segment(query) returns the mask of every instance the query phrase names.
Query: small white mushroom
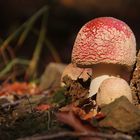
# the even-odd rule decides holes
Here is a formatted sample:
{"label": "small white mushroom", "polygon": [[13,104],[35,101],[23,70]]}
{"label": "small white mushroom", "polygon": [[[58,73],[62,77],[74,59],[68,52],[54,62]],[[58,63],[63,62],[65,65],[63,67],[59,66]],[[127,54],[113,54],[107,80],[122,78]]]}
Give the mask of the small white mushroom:
{"label": "small white mushroom", "polygon": [[100,76],[95,78],[91,81],[90,86],[89,93],[88,97],[91,97],[96,94],[99,88],[99,87],[103,80],[107,79],[108,77],[109,79],[109,75],[102,75]]}
{"label": "small white mushroom", "polygon": [[124,97],[128,98],[129,101],[132,102],[132,96],[130,87],[127,82],[123,79],[121,78],[114,77],[106,79],[105,79],[101,84],[97,93],[97,95],[96,99],[97,105],[99,105],[101,107],[112,102],[116,99],[122,96],[126,96]]}

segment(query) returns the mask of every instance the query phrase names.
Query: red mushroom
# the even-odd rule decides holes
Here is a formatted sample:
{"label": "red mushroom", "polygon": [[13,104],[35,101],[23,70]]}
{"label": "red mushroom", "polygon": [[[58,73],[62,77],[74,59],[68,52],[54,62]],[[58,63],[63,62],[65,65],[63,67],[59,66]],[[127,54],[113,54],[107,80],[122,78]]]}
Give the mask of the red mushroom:
{"label": "red mushroom", "polygon": [[[91,96],[97,92],[101,82],[106,78],[100,78],[105,75],[107,79],[110,76],[114,76],[118,77],[118,76],[126,80],[127,81],[129,81],[130,71],[132,68],[135,62],[136,58],[136,44],[135,37],[132,31],[128,25],[122,21],[114,18],[112,17],[102,17],[91,20],[87,23],[82,27],[77,36],[74,45],[72,53],[72,63],[75,63],[77,66],[82,67],[92,67],[93,71],[93,80],[95,79],[98,83],[99,81],[98,87],[94,88],[93,89],[91,85],[90,92],[90,96]],[[95,83],[93,86],[96,85]]]}
{"label": "red mushroom", "polygon": [[135,62],[136,54],[136,44],[134,35],[131,29],[124,22],[114,18],[110,17],[102,17],[91,20],[83,26],[79,32],[75,41],[72,53],[72,62],[76,63],[78,65],[90,66],[90,65],[102,63],[113,64],[119,64],[128,66],[132,66]]}

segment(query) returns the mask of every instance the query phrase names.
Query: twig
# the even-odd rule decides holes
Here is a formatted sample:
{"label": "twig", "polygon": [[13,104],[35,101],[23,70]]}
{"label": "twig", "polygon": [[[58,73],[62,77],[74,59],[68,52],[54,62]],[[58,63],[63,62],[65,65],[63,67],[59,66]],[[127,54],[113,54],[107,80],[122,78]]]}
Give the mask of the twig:
{"label": "twig", "polygon": [[29,103],[31,110],[32,114],[34,111],[32,105],[28,96],[25,96]]}
{"label": "twig", "polygon": [[51,112],[47,111],[48,118],[47,129],[49,130],[50,129],[50,125],[51,119],[50,113]]}
{"label": "twig", "polygon": [[98,132],[60,132],[58,133],[46,135],[35,136],[23,138],[17,139],[20,140],[49,140],[58,138],[67,137],[93,137],[100,138],[104,138],[112,140],[133,140],[133,138],[129,135],[124,134],[120,133],[113,134],[109,134]]}
{"label": "twig", "polygon": [[27,98],[27,95],[24,95],[20,97],[20,99],[13,102],[3,103],[4,104],[0,105],[0,109],[4,109],[10,107],[14,107],[18,105],[26,98]]}
{"label": "twig", "polygon": [[0,109],[4,109],[9,107],[13,107],[19,105],[20,102],[21,104],[21,100],[17,100],[17,101],[12,102],[14,103],[4,103],[4,104],[0,106]]}

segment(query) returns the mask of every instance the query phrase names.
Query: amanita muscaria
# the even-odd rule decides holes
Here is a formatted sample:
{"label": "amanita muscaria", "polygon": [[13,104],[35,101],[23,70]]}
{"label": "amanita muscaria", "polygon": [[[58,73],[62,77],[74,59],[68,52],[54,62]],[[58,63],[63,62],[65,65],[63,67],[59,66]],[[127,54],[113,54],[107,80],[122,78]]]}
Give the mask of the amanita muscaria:
{"label": "amanita muscaria", "polygon": [[85,68],[92,68],[93,76],[93,80],[92,80],[89,92],[89,97],[97,93],[101,83],[106,79],[110,77],[110,76],[122,78],[128,82],[129,82],[130,78],[130,73],[136,60],[136,42],[135,37],[132,31],[128,25],[122,21],[112,17],[99,17],[101,18],[96,18],[90,21],[83,26],[80,30],[76,38],[72,52],[72,63],[76,64],[78,67]]}

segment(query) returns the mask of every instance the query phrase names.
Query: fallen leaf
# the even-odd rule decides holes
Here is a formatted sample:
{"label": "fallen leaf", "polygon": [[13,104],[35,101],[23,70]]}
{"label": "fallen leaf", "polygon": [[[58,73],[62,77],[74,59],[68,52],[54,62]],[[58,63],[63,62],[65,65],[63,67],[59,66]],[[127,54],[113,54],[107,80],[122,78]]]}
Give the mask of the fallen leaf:
{"label": "fallen leaf", "polygon": [[51,107],[51,105],[47,104],[42,104],[38,106],[35,108],[35,109],[39,111],[45,111],[50,109]]}
{"label": "fallen leaf", "polygon": [[83,118],[86,114],[86,112],[82,109],[81,108],[76,106],[75,103],[74,101],[74,103],[67,105],[61,108],[60,109],[61,112],[68,112],[72,111],[73,113],[81,118]]}
{"label": "fallen leaf", "polygon": [[60,112],[56,114],[57,118],[59,121],[64,123],[70,126],[75,130],[81,132],[87,131],[88,130],[92,128],[88,128],[83,125],[82,124],[80,120],[76,117],[72,111],[69,112]]}
{"label": "fallen leaf", "polygon": [[[72,111],[68,111],[70,112],[60,112],[56,114],[57,119],[61,122],[65,124],[66,124],[71,127],[77,132],[90,132],[97,131],[97,129],[93,128],[88,124],[81,123],[83,122],[77,117],[76,116]],[[81,137],[80,140],[101,140],[101,138],[89,137]]]}
{"label": "fallen leaf", "polygon": [[81,119],[86,120],[91,119],[97,115],[97,111],[95,110],[90,111],[89,113],[85,114],[83,118]]}
{"label": "fallen leaf", "polygon": [[106,116],[104,113],[100,112],[98,112],[95,117],[95,119],[99,120],[105,118]]}
{"label": "fallen leaf", "polygon": [[16,82],[12,83],[8,83],[1,86],[0,91],[0,96],[14,94],[12,93],[19,95],[28,94],[32,95],[37,93],[38,89],[36,85],[37,84],[32,83],[20,82]]}

